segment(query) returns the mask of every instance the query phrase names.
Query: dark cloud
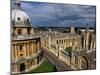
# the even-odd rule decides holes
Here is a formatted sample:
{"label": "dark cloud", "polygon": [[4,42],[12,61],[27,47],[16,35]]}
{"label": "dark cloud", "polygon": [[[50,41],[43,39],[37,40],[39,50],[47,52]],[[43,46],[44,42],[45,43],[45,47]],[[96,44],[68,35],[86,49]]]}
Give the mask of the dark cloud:
{"label": "dark cloud", "polygon": [[96,11],[96,7],[95,6],[85,5],[79,5],[65,4],[51,3],[35,2],[28,2],[22,1],[21,4],[22,9],[27,12],[27,13],[30,17],[33,25],[42,26],[68,26],[72,25],[79,26],[85,26],[86,22],[87,23],[91,26],[94,26],[95,24]]}

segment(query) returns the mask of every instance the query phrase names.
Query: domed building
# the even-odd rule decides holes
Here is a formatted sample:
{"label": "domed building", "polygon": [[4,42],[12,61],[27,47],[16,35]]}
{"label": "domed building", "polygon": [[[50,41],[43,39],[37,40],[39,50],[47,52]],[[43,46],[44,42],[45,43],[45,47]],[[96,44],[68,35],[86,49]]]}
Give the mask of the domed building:
{"label": "domed building", "polygon": [[30,71],[28,70],[34,69],[42,63],[42,52],[41,47],[40,36],[37,34],[36,33],[34,27],[32,27],[31,21],[29,17],[26,12],[24,12],[21,8],[19,0],[18,2],[17,0],[15,4],[16,8],[12,10],[11,28],[11,35],[12,33],[11,37],[12,35],[11,45],[12,49],[11,47],[11,64],[12,74],[24,73]]}

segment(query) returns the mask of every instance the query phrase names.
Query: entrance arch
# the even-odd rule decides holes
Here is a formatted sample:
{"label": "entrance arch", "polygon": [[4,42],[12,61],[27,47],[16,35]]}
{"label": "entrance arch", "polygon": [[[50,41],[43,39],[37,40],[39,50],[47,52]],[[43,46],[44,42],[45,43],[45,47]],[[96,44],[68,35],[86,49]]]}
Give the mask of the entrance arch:
{"label": "entrance arch", "polygon": [[89,65],[88,62],[87,58],[83,56],[81,59],[81,69],[86,70],[87,70]]}
{"label": "entrance arch", "polygon": [[20,65],[20,72],[25,71],[25,65],[26,64],[22,63]]}

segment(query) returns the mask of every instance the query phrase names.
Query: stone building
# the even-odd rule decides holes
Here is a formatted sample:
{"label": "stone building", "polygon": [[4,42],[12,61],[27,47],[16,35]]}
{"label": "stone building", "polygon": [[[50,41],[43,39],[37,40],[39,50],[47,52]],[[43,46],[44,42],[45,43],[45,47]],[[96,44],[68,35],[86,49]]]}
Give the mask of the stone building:
{"label": "stone building", "polygon": [[85,49],[80,49],[82,50],[74,50],[72,51],[71,62],[71,68],[73,68],[75,70],[85,70],[96,69],[96,50],[94,49],[89,50]]}
{"label": "stone building", "polygon": [[87,24],[86,29],[82,30],[80,30],[81,32],[82,40],[81,38],[82,42],[82,48],[89,49],[95,49],[96,47],[96,30],[94,29],[90,30]]}
{"label": "stone building", "polygon": [[82,48],[79,50],[75,50],[75,48],[72,52],[71,61],[71,67],[75,69],[76,70],[80,70],[78,69],[82,70],[80,69],[84,70],[85,68],[85,70],[90,69],[95,69],[96,67],[96,30],[94,29],[92,30],[91,31],[87,25],[86,29],[82,30],[81,31],[82,40],[81,38],[82,44]]}
{"label": "stone building", "polygon": [[[53,53],[61,60],[71,67],[74,70],[82,70],[95,69],[96,67],[96,33],[95,29],[90,30],[88,26],[87,25],[86,29],[80,30],[81,32],[81,34],[76,33],[74,29],[74,27],[72,27],[70,28],[70,32],[68,33],[64,33],[53,31],[45,32],[42,36],[43,38],[41,40],[43,46],[47,48]],[[72,47],[71,58],[69,55],[64,49],[68,47]],[[61,51],[60,49],[61,47]]]}
{"label": "stone building", "polygon": [[71,27],[70,31],[71,29],[70,33],[61,33],[54,31],[50,32],[46,32],[41,36],[43,37],[42,40],[41,40],[43,45],[47,47],[51,47],[52,46],[56,48],[57,48],[58,45],[63,47],[65,49],[67,47],[80,48],[81,48],[81,36],[79,34],[75,33],[74,28],[75,27]]}
{"label": "stone building", "polygon": [[42,52],[41,47],[40,36],[36,34],[35,30],[32,26],[29,16],[27,15],[25,11],[23,11],[20,5],[20,2],[18,1],[16,1],[15,5],[15,9],[12,10],[11,28],[11,66],[12,74],[22,73],[27,72],[32,68],[33,69],[37,67],[42,61]]}
{"label": "stone building", "polygon": [[79,34],[75,33],[74,27],[71,27],[70,29],[70,33],[64,33],[60,32],[52,31],[45,32],[42,36],[41,43],[42,41],[42,45],[48,48],[50,49],[48,50],[52,50],[53,53],[57,54],[60,47],[64,49],[68,47],[72,47],[74,49],[81,49],[81,36]]}

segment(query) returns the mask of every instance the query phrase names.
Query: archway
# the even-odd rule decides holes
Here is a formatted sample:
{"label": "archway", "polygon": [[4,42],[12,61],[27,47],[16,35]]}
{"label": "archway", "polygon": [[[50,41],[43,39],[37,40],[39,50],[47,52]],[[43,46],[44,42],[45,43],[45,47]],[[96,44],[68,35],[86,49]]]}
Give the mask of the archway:
{"label": "archway", "polygon": [[20,72],[25,71],[25,65],[26,64],[22,63],[20,65]]}
{"label": "archway", "polygon": [[87,58],[83,56],[81,59],[81,69],[86,70],[88,69],[88,62]]}

